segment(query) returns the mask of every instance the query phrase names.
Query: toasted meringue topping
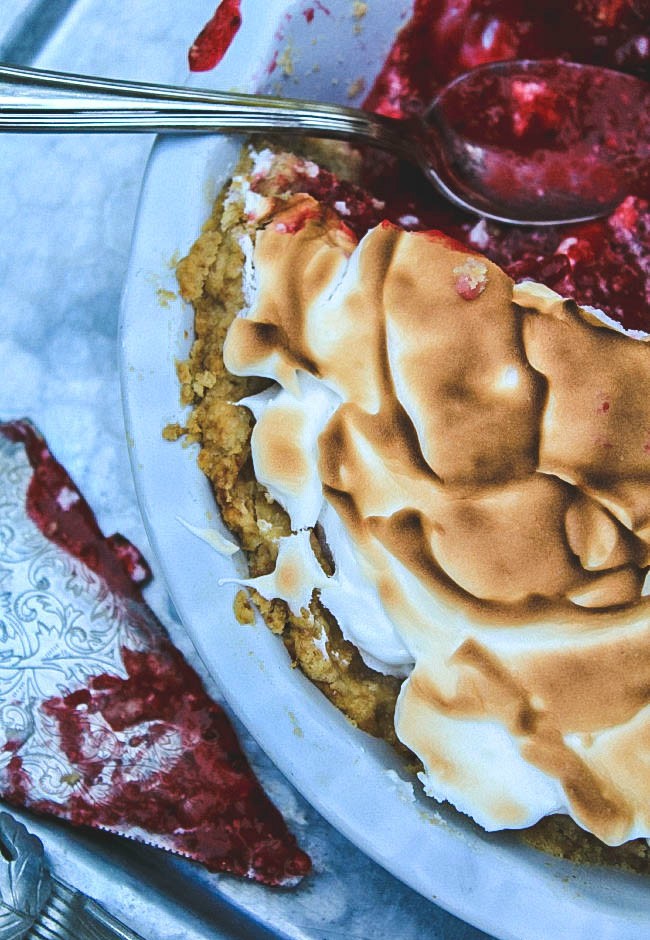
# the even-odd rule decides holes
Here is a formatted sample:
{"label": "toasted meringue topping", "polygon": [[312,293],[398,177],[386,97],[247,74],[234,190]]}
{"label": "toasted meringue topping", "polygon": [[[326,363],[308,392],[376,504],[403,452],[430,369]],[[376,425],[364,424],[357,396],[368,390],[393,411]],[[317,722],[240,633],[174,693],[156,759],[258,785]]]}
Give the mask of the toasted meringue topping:
{"label": "toasted meringue topping", "polygon": [[[253,584],[266,596],[284,596],[294,609],[303,608],[314,588],[368,661],[409,676],[402,687],[396,714],[397,735],[423,760],[426,792],[452,802],[488,829],[528,826],[547,813],[565,812],[610,845],[650,833],[650,601],[642,592],[650,556],[650,347],[647,341],[537,284],[514,285],[498,267],[437,233],[409,233],[383,223],[357,244],[340,220],[307,196],[292,197],[256,234],[252,260],[255,284],[249,305],[228,331],[225,364],[236,374],[267,376],[277,384],[246,402],[257,418],[252,447],[256,474],[289,513],[296,533],[282,549],[276,572]],[[292,548],[312,553],[304,531],[320,521],[336,564],[330,577]]]}

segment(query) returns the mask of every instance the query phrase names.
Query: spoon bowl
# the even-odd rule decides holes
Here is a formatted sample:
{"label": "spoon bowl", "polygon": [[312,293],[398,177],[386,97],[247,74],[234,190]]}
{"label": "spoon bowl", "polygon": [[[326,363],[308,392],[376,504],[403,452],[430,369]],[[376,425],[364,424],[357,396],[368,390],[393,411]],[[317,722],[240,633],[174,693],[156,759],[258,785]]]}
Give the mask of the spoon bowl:
{"label": "spoon bowl", "polygon": [[382,148],[420,165],[426,176],[447,199],[464,210],[502,222],[521,225],[542,225],[581,221],[606,215],[625,197],[631,178],[648,171],[650,138],[650,85],[630,76],[601,68],[551,61],[509,61],[479,67],[457,78],[442,90],[422,119],[397,120],[355,109],[298,100],[119,81],[0,65],[0,132],[144,132],[148,133],[283,132],[336,138]]}
{"label": "spoon bowl", "polygon": [[597,67],[553,61],[511,61],[482,66],[456,79],[442,90],[424,117],[430,131],[427,142],[438,178],[435,182],[486,216],[506,221],[541,224],[586,220],[609,214],[625,198],[636,175],[648,170],[650,159],[650,85],[628,75]]}

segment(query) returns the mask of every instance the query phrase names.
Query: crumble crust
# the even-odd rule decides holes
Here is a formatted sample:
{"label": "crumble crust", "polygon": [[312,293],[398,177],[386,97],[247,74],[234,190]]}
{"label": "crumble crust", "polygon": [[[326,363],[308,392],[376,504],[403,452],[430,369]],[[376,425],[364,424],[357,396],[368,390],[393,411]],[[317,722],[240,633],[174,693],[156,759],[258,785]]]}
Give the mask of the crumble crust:
{"label": "crumble crust", "polygon": [[[182,403],[193,406],[185,432],[188,440],[200,442],[199,466],[211,482],[224,522],[237,538],[247,557],[252,577],[273,571],[277,554],[277,539],[290,533],[289,517],[254,478],[249,445],[253,422],[249,411],[232,403],[262,390],[267,383],[258,379],[236,377],[227,372],[221,355],[226,330],[243,304],[241,275],[244,258],[237,239],[244,229],[243,205],[221,197],[189,255],[180,262],[177,271],[181,295],[195,307],[195,338],[189,360],[178,364]],[[369,670],[354,646],[344,639],[333,617],[313,598],[309,609],[297,618],[282,600],[267,601],[254,591],[251,596],[270,629],[281,636],[293,661],[356,726],[404,750],[395,737],[393,714],[401,680]],[[327,553],[312,535],[322,566],[328,571]],[[250,172],[250,160],[246,156],[237,173]]]}

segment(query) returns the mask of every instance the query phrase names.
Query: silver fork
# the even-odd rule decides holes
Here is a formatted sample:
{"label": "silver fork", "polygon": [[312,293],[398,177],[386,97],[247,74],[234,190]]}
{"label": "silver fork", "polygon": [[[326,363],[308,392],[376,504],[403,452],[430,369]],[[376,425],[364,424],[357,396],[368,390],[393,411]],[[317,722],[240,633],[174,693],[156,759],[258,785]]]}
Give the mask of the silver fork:
{"label": "silver fork", "polygon": [[381,116],[346,107],[291,99],[192,89],[188,87],[155,85],[11,66],[0,64],[0,131],[47,132],[174,132],[185,133],[224,130],[235,132],[269,132],[288,130],[302,134],[320,135],[375,144],[405,157],[412,157],[412,146],[405,139],[405,126]]}

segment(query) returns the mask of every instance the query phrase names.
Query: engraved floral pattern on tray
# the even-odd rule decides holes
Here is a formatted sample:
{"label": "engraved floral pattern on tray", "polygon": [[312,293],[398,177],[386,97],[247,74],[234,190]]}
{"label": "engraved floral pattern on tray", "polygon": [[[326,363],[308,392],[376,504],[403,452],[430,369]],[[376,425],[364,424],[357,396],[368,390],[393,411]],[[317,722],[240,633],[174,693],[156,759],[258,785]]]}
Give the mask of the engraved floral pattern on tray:
{"label": "engraved floral pattern on tray", "polygon": [[[98,575],[47,539],[24,513],[24,506],[33,471],[22,445],[0,437],[0,686],[0,775],[19,752],[22,770],[32,781],[31,799],[64,803],[81,780],[61,747],[53,746],[60,738],[60,725],[41,705],[85,687],[90,678],[105,674],[126,678],[121,649],[142,649],[142,635],[134,631],[127,600],[116,595]],[[128,774],[134,781],[177,759],[182,747],[179,735],[172,729],[152,740],[144,733],[147,723],[120,732],[112,728],[101,714],[91,714],[84,738],[84,756],[109,765],[128,748]],[[109,793],[108,769],[92,782],[92,799],[100,803]],[[79,498],[72,490],[62,491],[58,500]]]}

